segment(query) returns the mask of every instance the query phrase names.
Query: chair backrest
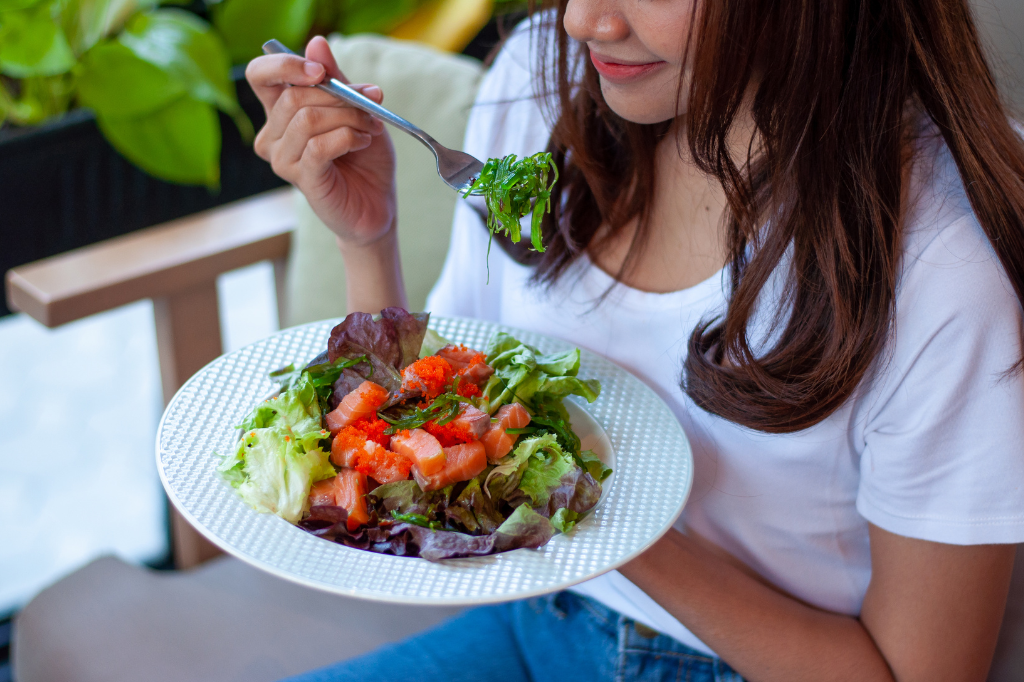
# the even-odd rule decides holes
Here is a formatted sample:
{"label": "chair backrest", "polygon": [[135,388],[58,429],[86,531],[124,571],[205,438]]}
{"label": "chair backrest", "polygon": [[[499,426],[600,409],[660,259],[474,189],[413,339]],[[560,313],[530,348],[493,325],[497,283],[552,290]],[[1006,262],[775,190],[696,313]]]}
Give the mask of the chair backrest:
{"label": "chair backrest", "polygon": [[1020,0],[971,0],[976,22],[1001,90],[1014,108],[1014,113],[1018,120],[1024,120],[1024,3]]}
{"label": "chair backrest", "polygon": [[[330,43],[339,65],[353,83],[375,83],[383,89],[386,107],[417,124],[447,147],[461,148],[466,123],[484,67],[478,61],[410,42],[368,35],[344,37],[331,36]],[[452,218],[458,195],[438,178],[433,156],[420,142],[402,132],[389,129],[397,157],[399,239],[404,277],[411,309],[422,311],[427,294],[439,275],[447,251]],[[344,266],[332,234],[314,214],[300,192],[294,192],[298,217],[289,259],[282,326],[346,315]]]}

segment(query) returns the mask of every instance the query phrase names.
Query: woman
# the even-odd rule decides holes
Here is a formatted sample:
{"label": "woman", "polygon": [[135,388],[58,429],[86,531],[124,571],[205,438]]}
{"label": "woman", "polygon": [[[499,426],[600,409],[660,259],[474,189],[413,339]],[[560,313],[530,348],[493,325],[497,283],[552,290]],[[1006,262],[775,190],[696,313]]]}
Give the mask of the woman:
{"label": "woman", "polygon": [[[639,375],[671,405],[694,445],[697,483],[678,527],[621,570],[546,599],[473,610],[433,631],[302,679],[510,679],[984,680],[990,664],[1008,588],[1015,544],[1024,540],[1024,396],[1021,299],[1024,294],[1024,151],[995,90],[964,0],[773,2],[766,0],[563,0],[510,37],[485,80],[469,123],[465,151],[482,158],[550,149],[561,173],[541,255],[507,243],[490,255],[490,285],[484,260],[488,237],[478,213],[460,201],[445,269],[428,302],[436,314],[481,317],[557,336],[605,355]],[[247,74],[269,114],[255,149],[300,190],[337,237],[346,263],[350,311],[405,304],[396,240],[393,151],[380,123],[312,88],[287,88],[342,74],[319,37],[301,57],[271,56],[252,61]],[[360,86],[365,95],[381,102],[379,87]]]}

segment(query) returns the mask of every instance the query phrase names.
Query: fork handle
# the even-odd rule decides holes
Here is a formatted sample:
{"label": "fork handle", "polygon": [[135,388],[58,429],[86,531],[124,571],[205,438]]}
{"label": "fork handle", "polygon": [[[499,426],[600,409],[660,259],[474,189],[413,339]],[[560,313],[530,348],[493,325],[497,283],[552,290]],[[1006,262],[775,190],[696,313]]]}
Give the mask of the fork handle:
{"label": "fork handle", "polygon": [[[362,110],[392,125],[401,129],[417,138],[437,156],[437,152],[434,145],[439,144],[431,136],[407,120],[397,115],[366,97],[346,84],[335,78],[325,78],[322,82],[314,85],[319,89],[333,95],[357,108]],[[296,54],[276,39],[272,39],[263,44],[263,51],[267,54]]]}

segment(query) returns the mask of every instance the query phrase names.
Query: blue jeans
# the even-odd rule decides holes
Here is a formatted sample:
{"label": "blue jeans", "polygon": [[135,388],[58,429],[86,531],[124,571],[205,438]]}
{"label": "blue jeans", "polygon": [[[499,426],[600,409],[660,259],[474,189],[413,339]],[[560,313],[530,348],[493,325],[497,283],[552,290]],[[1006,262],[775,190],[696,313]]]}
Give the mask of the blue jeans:
{"label": "blue jeans", "polygon": [[742,682],[742,678],[720,659],[702,654],[666,636],[654,632],[592,600],[569,592],[563,592],[539,598],[472,609],[427,631],[356,658],[291,678],[288,682],[516,682],[629,681]]}

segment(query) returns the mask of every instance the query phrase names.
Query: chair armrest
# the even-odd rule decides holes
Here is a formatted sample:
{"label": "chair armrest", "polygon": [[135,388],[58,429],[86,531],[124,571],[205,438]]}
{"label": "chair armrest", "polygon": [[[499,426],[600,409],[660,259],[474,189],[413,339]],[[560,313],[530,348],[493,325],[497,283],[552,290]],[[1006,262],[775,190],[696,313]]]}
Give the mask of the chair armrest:
{"label": "chair armrest", "polygon": [[[264,260],[273,260],[280,295],[284,260],[287,256],[296,219],[291,188],[282,188],[180,219],[12,269],[6,273],[6,293],[9,307],[26,313],[50,328],[142,299],[153,298],[156,337],[164,401],[168,402],[181,385],[195,372],[222,353],[216,284],[218,274]],[[221,552],[196,531],[173,509],[171,519],[175,564],[180,568],[191,567]]]}
{"label": "chair armrest", "polygon": [[10,309],[23,311],[46,326],[53,327],[142,299],[163,297],[215,279],[218,274],[264,260],[280,260],[288,255],[295,218],[290,188],[281,188],[158,226],[145,229],[12,269],[6,273],[7,300]]}

